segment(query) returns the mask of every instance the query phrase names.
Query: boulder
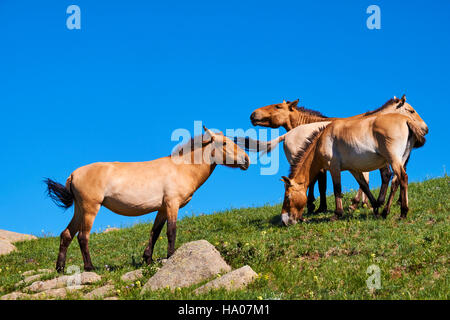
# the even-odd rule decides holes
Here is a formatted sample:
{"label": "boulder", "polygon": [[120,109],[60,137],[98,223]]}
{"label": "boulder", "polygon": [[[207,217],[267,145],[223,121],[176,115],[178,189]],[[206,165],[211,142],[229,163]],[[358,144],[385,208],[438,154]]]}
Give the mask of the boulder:
{"label": "boulder", "polygon": [[139,269],[137,270],[136,270],[128,272],[121,276],[121,280],[127,282],[135,281],[143,277],[143,269]]}
{"label": "boulder", "polygon": [[76,285],[78,286],[74,286],[65,288],[55,288],[47,290],[31,295],[31,298],[36,299],[46,299],[65,298],[69,292],[75,292],[84,288],[86,286],[80,285]]}
{"label": "boulder", "polygon": [[93,283],[97,282],[101,280],[100,276],[93,272],[84,272],[74,275],[65,275],[54,279],[43,281],[37,281],[33,283],[29,286],[24,289],[33,292],[37,292],[46,291],[52,289],[68,287],[76,286]]}
{"label": "boulder", "polygon": [[222,258],[219,252],[207,240],[199,240],[184,244],[179,248],[144,286],[140,294],[142,294],[149,290],[156,290],[164,288],[168,288],[172,289],[190,286],[217,275],[222,272],[229,272],[231,268]]}
{"label": "boulder", "polygon": [[250,283],[257,277],[257,273],[253,271],[251,267],[247,265],[243,267],[236,270],[230,272],[224,275],[213,280],[198,288],[193,292],[196,294],[205,293],[211,290],[216,289],[224,288],[227,290],[234,290],[241,289],[245,287]]}
{"label": "boulder", "polygon": [[0,298],[0,300],[15,300],[19,299],[28,298],[31,296],[25,293],[19,292],[12,292],[12,293],[4,295]]}
{"label": "boulder", "polygon": [[37,237],[33,235],[23,234],[5,230],[0,230],[0,239],[5,240],[11,243],[22,241],[29,240],[37,239]]}
{"label": "boulder", "polygon": [[16,247],[8,241],[6,240],[0,239],[0,255],[5,255],[10,253],[16,250]]}
{"label": "boulder", "polygon": [[107,285],[100,287],[88,293],[84,296],[85,299],[89,299],[102,298],[109,295],[112,295],[115,287],[113,286],[115,285],[108,284]]}

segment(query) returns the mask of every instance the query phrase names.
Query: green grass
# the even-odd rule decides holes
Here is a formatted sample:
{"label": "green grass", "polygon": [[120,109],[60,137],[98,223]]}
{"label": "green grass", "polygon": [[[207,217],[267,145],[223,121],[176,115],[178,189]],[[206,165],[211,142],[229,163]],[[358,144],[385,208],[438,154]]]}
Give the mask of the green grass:
{"label": "green grass", "polygon": [[[450,177],[427,180],[421,183],[411,183],[409,189],[410,211],[406,220],[399,220],[399,208],[396,204],[387,220],[375,219],[370,209],[363,209],[347,214],[341,221],[329,222],[332,212],[318,215],[306,215],[307,222],[286,228],[279,225],[280,205],[228,210],[211,215],[184,218],[178,223],[176,247],[193,240],[206,239],[218,249],[226,261],[235,269],[248,264],[261,276],[244,290],[234,292],[216,291],[196,297],[192,292],[197,286],[174,291],[162,290],[141,296],[139,284],[132,285],[121,282],[120,277],[125,272],[142,267],[141,257],[148,240],[151,224],[142,224],[105,234],[92,234],[90,242],[91,256],[97,272],[103,276],[102,284],[109,280],[113,282],[121,299],[312,299],[450,299],[450,278],[448,273],[450,246],[449,236],[450,188]],[[18,251],[0,258],[0,295],[14,291],[14,284],[22,279],[21,273],[28,270],[42,268],[54,268],[59,242],[59,238],[51,237],[27,242],[17,243]],[[381,290],[369,291],[366,286],[367,268],[374,263],[381,269]],[[66,266],[75,265],[82,267],[82,259],[76,239],[69,248]],[[162,237],[155,246],[154,258],[164,258],[167,250],[167,238],[163,229]],[[146,277],[141,280],[142,285],[157,269],[158,265],[146,268]],[[345,194],[344,206],[348,207],[352,194]],[[328,207],[334,210],[334,197],[328,197]]]}

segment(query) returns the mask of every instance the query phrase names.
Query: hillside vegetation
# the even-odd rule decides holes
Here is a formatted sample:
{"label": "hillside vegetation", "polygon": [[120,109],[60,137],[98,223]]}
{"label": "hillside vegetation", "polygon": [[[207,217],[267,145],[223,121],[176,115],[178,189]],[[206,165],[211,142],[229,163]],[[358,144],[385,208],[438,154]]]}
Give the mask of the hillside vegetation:
{"label": "hillside vegetation", "polygon": [[[332,211],[318,215],[306,214],[306,222],[289,227],[279,225],[281,205],[228,210],[214,214],[184,218],[178,223],[176,247],[188,241],[205,239],[215,246],[233,269],[249,264],[260,276],[247,289],[234,292],[216,291],[195,297],[192,292],[197,286],[173,291],[163,290],[140,296],[140,288],[159,266],[146,267],[146,277],[139,282],[131,284],[122,282],[119,277],[126,272],[142,267],[142,253],[148,241],[151,224],[141,224],[104,234],[92,234],[90,242],[91,258],[103,280],[98,286],[112,280],[119,299],[382,299],[450,299],[450,277],[448,272],[450,247],[449,229],[450,195],[450,178],[446,177],[411,184],[409,189],[410,211],[406,220],[399,220],[399,206],[394,204],[392,212],[386,220],[375,218],[370,209],[364,208],[351,213],[347,210],[343,220],[330,222]],[[43,268],[54,268],[60,238],[50,237],[16,244],[18,251],[0,258],[0,295],[14,291],[14,284],[23,279],[21,274],[28,270]],[[366,285],[368,267],[374,264],[381,269],[381,289],[369,291]],[[82,267],[82,258],[76,238],[69,248],[66,266],[75,265]],[[154,258],[164,258],[167,250],[167,239],[164,229],[155,249]],[[348,207],[352,194],[345,194],[344,206]],[[328,207],[334,210],[334,196],[328,198]]]}

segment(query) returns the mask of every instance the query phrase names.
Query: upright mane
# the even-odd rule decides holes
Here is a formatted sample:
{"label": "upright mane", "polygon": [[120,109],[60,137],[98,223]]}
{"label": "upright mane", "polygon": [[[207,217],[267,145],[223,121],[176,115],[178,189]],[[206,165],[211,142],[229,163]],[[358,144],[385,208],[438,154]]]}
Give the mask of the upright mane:
{"label": "upright mane", "polygon": [[379,112],[383,110],[389,106],[395,103],[399,103],[401,99],[397,98],[391,98],[391,99],[384,103],[382,106],[375,110],[366,112],[364,115],[365,116],[373,115],[374,114]]}
{"label": "upright mane", "polygon": [[[303,107],[305,106],[296,107],[297,111],[305,113],[309,115],[315,116],[323,118],[329,118],[321,113],[321,112],[314,110]],[[288,101],[287,101],[288,104],[292,102]]]}
{"label": "upright mane", "polygon": [[[189,152],[192,152],[199,148],[203,148],[203,143],[202,143],[204,135],[200,134],[192,138],[188,141],[183,144],[176,146],[176,147],[171,154],[171,156],[182,156],[184,153],[186,147],[188,147]],[[195,143],[196,140],[200,142]]]}
{"label": "upright mane", "polygon": [[311,133],[297,153],[295,154],[293,158],[293,162],[290,168],[290,172],[289,177],[290,179],[294,178],[297,172],[298,168],[300,168],[303,164],[305,160],[310,153],[315,143],[321,135],[326,127],[326,126],[323,127]]}

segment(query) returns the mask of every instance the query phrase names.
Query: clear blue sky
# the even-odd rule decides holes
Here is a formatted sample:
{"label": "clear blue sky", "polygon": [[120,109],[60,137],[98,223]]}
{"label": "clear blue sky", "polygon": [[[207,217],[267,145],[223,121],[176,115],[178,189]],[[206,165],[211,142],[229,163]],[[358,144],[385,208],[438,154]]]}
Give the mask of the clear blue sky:
{"label": "clear blue sky", "polygon": [[[0,228],[41,235],[41,230],[58,235],[71,219],[73,209],[63,212],[45,196],[42,178],[50,177],[62,182],[79,166],[99,161],[145,161],[168,155],[176,143],[169,140],[175,128],[192,129],[194,120],[202,120],[206,126],[221,129],[251,127],[249,116],[255,107],[300,98],[302,104],[331,116],[349,116],[377,108],[392,96],[406,94],[408,102],[419,112],[430,128],[425,147],[414,151],[408,167],[410,181],[419,181],[429,177],[442,176],[448,162],[450,63],[450,2],[446,0],[424,1],[216,1],[23,1],[1,0],[0,5],[0,134],[2,143],[0,157]],[[284,187],[279,178],[289,170],[283,155],[279,175],[259,176],[259,166],[251,166],[247,172],[219,167],[186,207],[180,210],[180,215],[208,213],[227,208],[253,206],[282,201]],[[155,213],[137,218],[122,217],[102,208],[94,225],[94,231],[107,226],[124,226],[139,221],[154,220]],[[81,7],[81,30],[67,30],[66,25],[66,9],[71,3]],[[381,30],[368,30],[366,8],[373,3],[381,7]],[[354,179],[345,172],[343,184],[346,190],[357,187]],[[371,175],[373,187],[380,184],[378,172]]]}

